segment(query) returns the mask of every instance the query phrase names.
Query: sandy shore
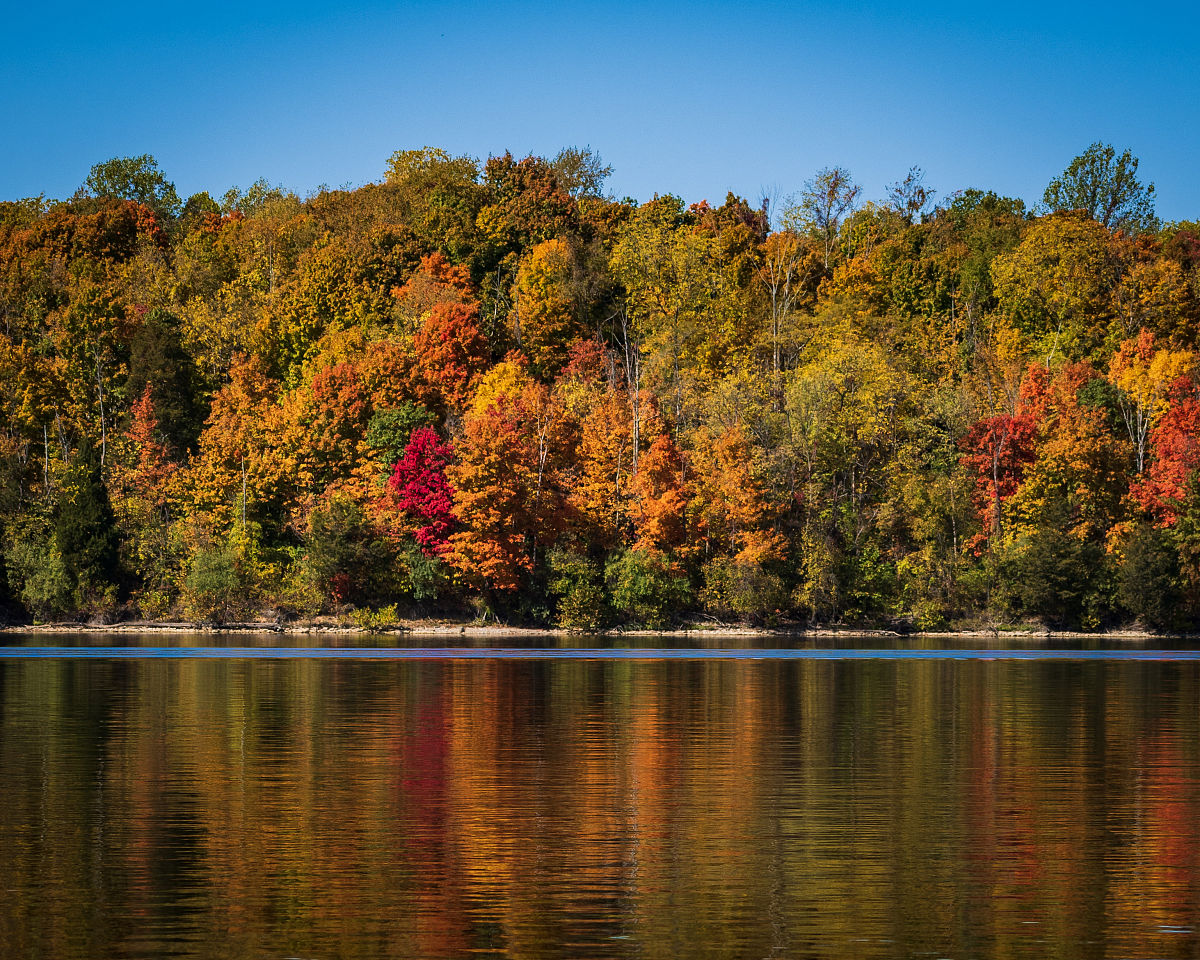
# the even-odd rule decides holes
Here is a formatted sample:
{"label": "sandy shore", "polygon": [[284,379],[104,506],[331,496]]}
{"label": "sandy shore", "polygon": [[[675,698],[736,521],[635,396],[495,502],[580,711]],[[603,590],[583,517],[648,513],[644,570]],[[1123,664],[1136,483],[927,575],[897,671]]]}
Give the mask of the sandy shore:
{"label": "sandy shore", "polygon": [[132,621],[113,624],[57,623],[0,627],[0,634],[86,634],[116,635],[127,634],[284,635],[375,636],[393,634],[417,637],[457,637],[471,639],[534,639],[569,636],[636,637],[657,637],[677,639],[755,639],[808,637],[859,639],[893,639],[898,637],[993,641],[1000,639],[1101,639],[1126,642],[1143,642],[1154,638],[1156,634],[1144,630],[1130,629],[1101,632],[1070,632],[1031,628],[1025,629],[1008,628],[912,632],[903,634],[885,629],[789,626],[770,628],[717,624],[692,624],[666,630],[618,629],[587,632],[548,628],[537,628],[443,621],[404,621],[383,629],[370,629],[329,619],[279,624],[267,621],[223,624],[219,625],[185,622]]}

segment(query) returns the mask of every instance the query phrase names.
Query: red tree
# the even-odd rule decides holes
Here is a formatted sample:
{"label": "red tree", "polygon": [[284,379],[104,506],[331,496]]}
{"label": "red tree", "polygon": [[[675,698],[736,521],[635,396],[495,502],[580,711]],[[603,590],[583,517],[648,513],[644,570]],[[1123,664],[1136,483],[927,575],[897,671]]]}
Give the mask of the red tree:
{"label": "red tree", "polygon": [[414,538],[428,556],[440,555],[445,549],[454,519],[453,508],[453,491],[444,473],[453,456],[451,447],[441,441],[433,427],[421,427],[413,431],[402,458],[395,465],[388,485],[395,498],[395,507],[422,524],[414,530]]}
{"label": "red tree", "polygon": [[1130,488],[1134,499],[1144,508],[1153,514],[1163,526],[1172,526],[1177,519],[1179,509],[1185,497],[1189,475],[1200,466],[1200,401],[1197,397],[1196,387],[1188,377],[1181,377],[1173,383],[1169,391],[1169,408],[1152,431],[1150,441],[1152,461],[1142,478]]}
{"label": "red tree", "polygon": [[1017,491],[1027,466],[1033,462],[1035,454],[1036,428],[1033,416],[1023,411],[1016,416],[1003,415],[982,419],[974,424],[959,444],[963,451],[961,462],[976,482],[974,498],[985,537],[997,535],[1002,531],[1002,503]]}

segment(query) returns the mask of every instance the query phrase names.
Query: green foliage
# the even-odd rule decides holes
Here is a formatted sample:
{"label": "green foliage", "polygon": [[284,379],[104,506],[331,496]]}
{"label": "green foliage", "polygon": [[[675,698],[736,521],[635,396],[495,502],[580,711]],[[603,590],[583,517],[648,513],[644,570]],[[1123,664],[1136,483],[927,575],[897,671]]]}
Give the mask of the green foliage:
{"label": "green foliage", "polygon": [[351,620],[357,626],[368,631],[382,631],[395,627],[398,620],[398,613],[396,604],[392,604],[378,609],[363,608],[354,610],[351,614]]}
{"label": "green foliage", "polygon": [[7,531],[8,541],[5,558],[7,579],[14,594],[39,622],[65,616],[73,607],[73,600],[64,563],[50,525],[33,518]]}
{"label": "green foliage", "polygon": [[195,554],[186,581],[190,611],[202,620],[225,621],[233,618],[234,612],[241,606],[243,582],[238,570],[236,552],[232,545],[223,543],[202,549]]}
{"label": "green foliage", "polygon": [[66,584],[76,610],[90,614],[110,612],[115,607],[121,575],[119,567],[119,546],[113,511],[101,474],[100,453],[89,440],[85,439],[65,480],[55,526],[55,544],[62,561]]}
{"label": "green foliage", "polygon": [[614,608],[620,617],[627,622],[653,629],[665,628],[690,605],[691,592],[687,577],[672,564],[669,556],[646,548],[619,552],[608,560],[605,570],[605,578]]}
{"label": "green foliage", "polygon": [[413,431],[421,427],[435,425],[437,416],[421,404],[410,401],[403,401],[394,407],[378,407],[374,412],[367,426],[365,440],[377,454],[379,461],[389,468],[402,458]]}
{"label": "green foliage", "polygon": [[788,606],[788,594],[781,577],[758,564],[741,562],[727,558],[716,558],[706,565],[704,572],[704,585],[699,596],[706,610],[719,616],[732,616],[758,622],[775,622]]}
{"label": "green foliage", "polygon": [[182,347],[180,323],[177,317],[159,308],[147,314],[131,338],[128,375],[125,384],[125,395],[130,398],[139,398],[147,386],[151,387],[154,410],[159,429],[173,452],[180,453],[194,449],[207,411],[198,370],[194,361]]}
{"label": "green foliage", "polygon": [[319,585],[339,603],[372,604],[397,589],[397,576],[395,555],[389,544],[374,528],[359,505],[344,497],[335,497],[328,505],[317,508],[312,513],[307,541],[308,563]]}
{"label": "green foliage", "polygon": [[1001,580],[998,589],[1002,603],[1014,615],[1036,617],[1053,626],[1066,629],[1077,629],[1083,626],[1096,627],[1095,612],[1100,602],[1104,567],[1104,554],[1098,544],[1067,533],[1068,525],[1064,509],[1059,504],[1056,514],[1031,533],[1014,541],[1000,557],[999,570]]}
{"label": "green foliage", "polygon": [[547,564],[550,572],[549,591],[557,599],[555,623],[561,628],[593,630],[603,627],[608,614],[603,582],[599,568],[584,555],[564,549],[557,549],[549,553]]}
{"label": "green foliage", "polygon": [[590,145],[583,148],[573,147],[566,147],[555,156],[550,164],[560,187],[576,199],[584,197],[604,197],[603,187],[613,168],[609,165],[604,164],[600,154],[592,149]]}
{"label": "green foliage", "polygon": [[271,212],[298,203],[298,199],[295,194],[278,185],[272,185],[264,178],[260,178],[244,191],[235,186],[225,192],[220,209],[225,212],[237,211],[247,216],[253,216]]}
{"label": "green foliage", "polygon": [[1106,228],[1134,233],[1155,230],[1158,224],[1154,211],[1154,184],[1143,185],[1136,177],[1139,160],[1127,149],[1118,157],[1112,145],[1095,142],[1074,159],[1061,176],[1052,180],[1045,190],[1043,204],[1052,212],[1081,209]]}
{"label": "green foliage", "polygon": [[83,188],[94,197],[124,199],[143,204],[164,220],[173,220],[181,211],[181,202],[174,185],[165,179],[158,167],[157,161],[149,154],[135,157],[120,157],[96,164],[91,168]]}
{"label": "green foliage", "polygon": [[450,580],[446,564],[438,558],[429,556],[414,542],[408,541],[403,544],[400,553],[400,559],[404,572],[404,587],[411,599],[418,603],[430,603],[449,590]]}
{"label": "green foliage", "polygon": [[1151,628],[1162,630],[1178,629],[1183,619],[1181,580],[1178,557],[1170,532],[1145,523],[1136,526],[1123,546],[1123,558],[1117,573],[1117,599],[1131,613]]}

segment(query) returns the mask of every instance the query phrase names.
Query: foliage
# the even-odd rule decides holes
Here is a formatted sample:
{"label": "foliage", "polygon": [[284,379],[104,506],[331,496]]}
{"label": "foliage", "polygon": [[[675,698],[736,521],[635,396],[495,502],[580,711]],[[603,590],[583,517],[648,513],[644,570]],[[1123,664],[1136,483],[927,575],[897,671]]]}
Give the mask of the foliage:
{"label": "foliage", "polygon": [[1008,543],[1000,558],[1000,569],[1003,577],[1002,600],[1013,615],[1037,617],[1058,628],[1077,629],[1083,626],[1097,626],[1096,622],[1085,622],[1092,591],[1103,568],[1103,554],[1098,544],[1062,532],[1069,524],[1066,504],[1056,503],[1053,507],[1055,514],[1049,522]]}
{"label": "foliage", "polygon": [[352,621],[361,628],[368,631],[381,631],[394,627],[398,619],[398,612],[395,603],[384,607],[376,609],[363,608],[354,610],[351,615]]}
{"label": "foliage", "polygon": [[445,471],[453,456],[452,448],[441,442],[432,427],[424,426],[413,431],[402,458],[396,463],[388,486],[395,499],[395,508],[418,525],[412,532],[414,540],[428,556],[437,556],[445,551],[453,524],[453,491],[447,481]]}
{"label": "foliage", "polygon": [[1166,531],[1143,522],[1136,526],[1122,546],[1122,556],[1117,578],[1117,598],[1126,609],[1151,628],[1168,630],[1178,628],[1183,620],[1183,602],[1179,559],[1170,535]]}
{"label": "foliage", "polygon": [[1095,142],[1073,160],[1060,177],[1055,178],[1046,188],[1042,203],[1052,212],[1067,210],[1082,210],[1106,228],[1131,232],[1154,230],[1157,225],[1153,204],[1154,184],[1143,185],[1137,178],[1138,160],[1127,148],[1118,157],[1112,145]]}
{"label": "foliage", "polygon": [[917,166],[873,203],[840,166],[821,169],[780,212],[731,193],[718,205],[661,194],[643,204],[604,197],[609,168],[589,146],[549,158],[494,155],[484,163],[431,147],[393,153],[382,182],[300,196],[260,178],[248,188],[179,198],[151,157],[119,158],[94,167],[85,190],[63,202],[37,197],[0,203],[0,508],[5,602],[21,616],[313,616],[327,609],[455,614],[470,606],[506,619],[592,629],[606,623],[666,625],[690,614],[747,621],[876,624],[902,619],[924,628],[1015,616],[1086,626],[1136,617],[1165,629],[1200,612],[1200,226],[1184,222],[1153,232],[1152,188],[1138,183],[1136,158],[1095,144],[1050,186],[1042,212],[987,190],[950,191],[937,206]]}
{"label": "foliage", "polygon": [[402,401],[395,407],[377,407],[368,422],[365,437],[367,444],[375,451],[380,462],[390,467],[402,458],[413,434],[418,429],[432,426],[436,419],[435,415],[421,404],[410,401]]}
{"label": "foliage", "polygon": [[725,558],[719,558],[709,562],[704,571],[704,586],[699,596],[707,611],[723,616],[731,615],[760,622],[775,622],[788,605],[787,591],[780,576],[756,563]]}
{"label": "foliage", "polygon": [[165,179],[153,157],[147,154],[136,157],[122,157],[95,164],[89,172],[83,187],[91,196],[130,200],[150,208],[159,217],[166,220],[174,219],[181,211],[181,202],[174,185]]}
{"label": "foliage", "polygon": [[582,148],[572,146],[564,148],[551,160],[550,164],[559,186],[574,198],[579,199],[585,197],[602,197],[604,183],[612,172],[612,166],[604,164],[599,152],[593,151],[590,145]]}
{"label": "foliage", "polygon": [[547,556],[547,564],[550,574],[549,589],[557,601],[556,625],[562,628],[592,630],[601,628],[607,620],[608,613],[601,569],[584,555],[567,549],[555,549]]}
{"label": "foliage", "polygon": [[612,556],[606,565],[605,578],[615,611],[625,622],[653,629],[665,628],[686,610],[690,603],[691,591],[686,577],[668,555],[649,548],[641,548],[621,552]]}
{"label": "foliage", "polygon": [[335,495],[328,503],[314,510],[310,516],[308,536],[306,540],[308,564],[319,586],[337,604],[372,604],[395,593],[398,586],[394,552],[387,540],[371,522],[361,507],[344,495]]}
{"label": "foliage", "polygon": [[101,478],[100,454],[89,440],[85,439],[64,482],[64,495],[60,505],[54,531],[55,546],[62,563],[66,587],[72,599],[73,609],[87,613],[107,613],[116,605],[121,573],[119,567],[119,547],[114,515],[106,487]]}

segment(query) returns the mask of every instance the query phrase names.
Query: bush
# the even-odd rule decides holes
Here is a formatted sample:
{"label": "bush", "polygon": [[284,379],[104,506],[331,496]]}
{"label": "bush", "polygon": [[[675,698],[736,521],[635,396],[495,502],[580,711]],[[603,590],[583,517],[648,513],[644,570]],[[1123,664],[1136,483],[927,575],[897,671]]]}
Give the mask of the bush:
{"label": "bush", "polygon": [[19,529],[7,531],[10,539],[6,561],[10,589],[28,611],[38,620],[54,619],[67,613],[72,608],[72,596],[62,558],[52,533],[42,523],[32,523]]}
{"label": "bush", "polygon": [[1124,545],[1122,561],[1117,572],[1117,599],[1126,609],[1149,627],[1159,630],[1178,629],[1183,621],[1181,580],[1178,556],[1169,532],[1144,523],[1136,526]]}
{"label": "bush", "polygon": [[185,583],[185,605],[190,615],[199,620],[221,622],[233,619],[247,608],[244,586],[238,567],[236,550],[232,544],[223,543],[198,550],[193,558]]}
{"label": "bush", "polygon": [[740,618],[762,621],[774,619],[788,603],[788,594],[780,577],[763,569],[759,564],[741,563],[732,559],[720,558],[711,561],[705,568],[701,600],[706,610],[718,616],[734,615]]}
{"label": "bush", "polygon": [[1052,626],[1068,629],[1077,629],[1085,625],[1094,627],[1103,570],[1103,554],[1098,544],[1078,538],[1063,527],[1051,525],[1043,527],[1013,543],[999,559],[997,592],[1001,602],[1012,614],[1033,616]]}
{"label": "bush", "polygon": [[553,550],[546,559],[550,570],[549,591],[557,599],[555,623],[560,627],[577,629],[592,630],[602,628],[607,618],[607,606],[599,569],[584,555],[564,550]]}
{"label": "bush", "polygon": [[348,498],[339,496],[312,512],[307,542],[309,566],[320,588],[340,604],[372,605],[394,592],[396,585],[396,565],[394,551],[368,519],[359,505]]}
{"label": "bush", "polygon": [[396,604],[392,604],[376,610],[368,609],[359,609],[352,612],[351,621],[364,630],[373,631],[381,631],[395,626],[398,619],[398,613]]}
{"label": "bush", "polygon": [[656,551],[640,549],[621,552],[609,560],[604,572],[614,608],[625,620],[654,629],[664,628],[689,605],[690,589],[686,576],[673,564],[668,556]]}

